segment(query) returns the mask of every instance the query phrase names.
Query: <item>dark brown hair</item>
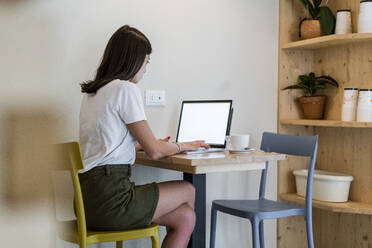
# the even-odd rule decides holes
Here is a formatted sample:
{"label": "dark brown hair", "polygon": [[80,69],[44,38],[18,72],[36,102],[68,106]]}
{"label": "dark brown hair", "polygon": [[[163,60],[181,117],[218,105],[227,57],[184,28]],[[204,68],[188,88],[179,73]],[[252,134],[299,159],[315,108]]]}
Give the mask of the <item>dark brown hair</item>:
{"label": "dark brown hair", "polygon": [[151,54],[152,50],[150,42],[146,36],[138,30],[132,27],[125,25],[117,30],[110,39],[105,49],[101,64],[98,68],[95,79],[87,82],[81,83],[81,91],[84,93],[95,93],[102,87],[115,79],[128,80],[134,77],[141,67],[145,59],[146,55]]}

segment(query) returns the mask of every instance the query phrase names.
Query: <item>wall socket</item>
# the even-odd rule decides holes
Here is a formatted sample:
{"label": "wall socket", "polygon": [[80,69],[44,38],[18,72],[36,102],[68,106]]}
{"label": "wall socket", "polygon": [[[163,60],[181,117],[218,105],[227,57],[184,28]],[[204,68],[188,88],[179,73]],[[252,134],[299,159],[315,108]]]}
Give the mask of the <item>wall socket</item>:
{"label": "wall socket", "polygon": [[165,106],[165,91],[163,90],[146,90],[145,93],[145,97],[146,105],[149,106]]}

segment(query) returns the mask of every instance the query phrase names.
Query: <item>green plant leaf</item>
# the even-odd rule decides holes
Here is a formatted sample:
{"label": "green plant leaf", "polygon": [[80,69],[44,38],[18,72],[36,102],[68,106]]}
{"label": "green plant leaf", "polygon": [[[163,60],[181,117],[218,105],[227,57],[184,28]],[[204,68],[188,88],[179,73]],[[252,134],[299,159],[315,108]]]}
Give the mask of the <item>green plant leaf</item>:
{"label": "green plant leaf", "polygon": [[308,88],[309,88],[310,93],[311,92],[311,88],[313,87],[315,83],[315,78],[313,74],[312,76],[311,72],[309,75],[300,75],[299,78],[299,84],[302,83]]}
{"label": "green plant leaf", "polygon": [[305,91],[311,91],[311,87],[307,85],[303,84],[299,84],[298,86],[302,88],[300,89],[303,89]]}
{"label": "green plant leaf", "polygon": [[328,84],[337,88],[337,86],[335,86],[335,85],[332,81],[324,80],[317,80],[318,84],[322,83],[323,84],[325,85]]}
{"label": "green plant leaf", "polygon": [[284,88],[283,90],[292,89],[299,89],[304,91],[307,96],[311,90],[310,89],[310,88],[305,85],[301,83],[298,84],[292,85],[291,85]]}
{"label": "green plant leaf", "polygon": [[307,10],[307,6],[311,3],[309,3],[309,0],[300,0],[300,1]]}
{"label": "green plant leaf", "polygon": [[322,29],[325,34],[331,34],[334,32],[335,24],[335,18],[332,12],[328,7],[324,6],[320,7],[320,21]]}
{"label": "green plant leaf", "polygon": [[283,90],[294,89],[303,89],[301,86],[297,85],[291,85],[289,86],[288,86],[284,88],[283,89]]}
{"label": "green plant leaf", "polygon": [[336,80],[329,76],[322,76],[316,77],[316,76],[314,72],[310,72],[307,76],[307,74],[301,75],[298,76],[298,81],[296,84],[288,86],[282,90],[291,89],[299,89],[303,90],[304,94],[307,96],[314,96],[318,90],[326,89],[327,85],[328,84],[332,86],[338,87],[338,84]]}
{"label": "green plant leaf", "polygon": [[312,87],[309,85],[301,82],[297,84],[299,85],[298,86],[302,88],[306,95],[310,95],[309,94],[311,95]]}
{"label": "green plant leaf", "polygon": [[314,10],[314,15],[313,19],[315,20],[319,20],[320,14],[320,8],[318,8]]}
{"label": "green plant leaf", "polygon": [[322,1],[323,0],[313,0],[314,10],[313,17],[314,19],[318,19],[320,14],[320,5]]}
{"label": "green plant leaf", "polygon": [[309,81],[308,83],[310,88],[314,88],[314,87],[316,84],[316,80],[314,72],[310,72],[308,78],[309,76]]}
{"label": "green plant leaf", "polygon": [[331,77],[329,76],[320,76],[315,78],[318,80],[320,79],[324,79],[330,82],[328,82],[328,83],[338,88],[339,85],[337,81]]}
{"label": "green plant leaf", "polygon": [[313,0],[313,3],[315,8],[319,7],[322,1],[323,0]]}
{"label": "green plant leaf", "polygon": [[319,83],[321,84],[317,84],[316,86],[313,87],[316,89],[326,89],[326,85],[323,83]]}
{"label": "green plant leaf", "polygon": [[298,79],[299,79],[299,82],[302,82],[307,83],[310,79],[308,75],[300,75]]}
{"label": "green plant leaf", "polygon": [[316,12],[315,9],[311,3],[310,4],[308,7],[309,12],[313,19],[314,19],[318,16],[316,16]]}
{"label": "green plant leaf", "polygon": [[309,85],[308,84],[303,82],[299,82],[297,85],[305,89],[308,89],[309,87]]}
{"label": "green plant leaf", "polygon": [[316,15],[316,10],[315,12],[316,9],[312,1],[308,0],[300,0],[300,1],[303,5],[309,12],[309,13],[314,20],[316,18],[315,13]]}

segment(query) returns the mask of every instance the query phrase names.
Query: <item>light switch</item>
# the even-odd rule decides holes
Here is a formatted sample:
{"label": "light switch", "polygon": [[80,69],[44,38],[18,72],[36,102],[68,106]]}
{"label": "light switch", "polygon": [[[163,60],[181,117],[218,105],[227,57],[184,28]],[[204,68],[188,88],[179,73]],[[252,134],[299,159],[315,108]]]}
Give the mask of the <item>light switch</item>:
{"label": "light switch", "polygon": [[146,105],[149,106],[165,106],[165,91],[163,90],[146,90],[145,93]]}

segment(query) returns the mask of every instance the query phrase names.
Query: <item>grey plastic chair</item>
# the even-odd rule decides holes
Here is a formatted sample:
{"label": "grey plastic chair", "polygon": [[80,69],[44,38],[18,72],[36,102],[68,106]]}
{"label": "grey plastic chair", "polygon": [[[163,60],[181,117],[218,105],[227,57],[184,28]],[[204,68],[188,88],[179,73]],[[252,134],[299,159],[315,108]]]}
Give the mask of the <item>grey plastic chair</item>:
{"label": "grey plastic chair", "polygon": [[263,220],[268,219],[275,219],[292,216],[304,216],[306,220],[307,236],[309,248],[314,248],[312,224],[312,189],[314,169],[316,160],[316,155],[318,143],[318,136],[295,136],[278,134],[265,132],[262,137],[261,150],[268,152],[273,152],[291,155],[310,157],[309,168],[309,175],[307,180],[306,197],[306,203],[304,208],[291,204],[269,200],[264,198],[268,165],[266,161],[266,168],[262,170],[259,194],[259,200],[215,200],[212,202],[211,221],[210,248],[215,248],[216,223],[217,217],[217,211],[244,218],[249,219],[252,225],[252,230],[253,248],[264,248],[264,225]]}

